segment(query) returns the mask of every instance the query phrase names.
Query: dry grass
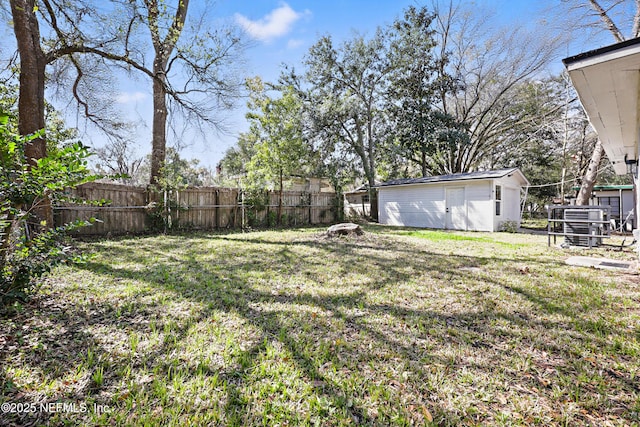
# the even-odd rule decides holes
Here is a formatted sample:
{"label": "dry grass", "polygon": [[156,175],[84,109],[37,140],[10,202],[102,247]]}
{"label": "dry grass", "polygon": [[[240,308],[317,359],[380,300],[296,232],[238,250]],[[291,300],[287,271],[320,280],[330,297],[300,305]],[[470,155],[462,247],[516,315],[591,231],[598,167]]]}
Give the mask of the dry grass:
{"label": "dry grass", "polygon": [[[23,404],[61,403],[78,405],[58,410],[0,414],[0,424],[9,425],[335,425],[640,425],[640,283],[636,275],[565,266],[563,260],[572,253],[546,246],[546,236],[421,231],[371,226],[362,238],[326,239],[315,229],[229,234],[208,234],[130,238],[84,243],[96,255],[88,264],[57,269],[33,300],[9,317],[0,318],[0,403]],[[598,248],[590,254],[633,260],[632,252]]]}

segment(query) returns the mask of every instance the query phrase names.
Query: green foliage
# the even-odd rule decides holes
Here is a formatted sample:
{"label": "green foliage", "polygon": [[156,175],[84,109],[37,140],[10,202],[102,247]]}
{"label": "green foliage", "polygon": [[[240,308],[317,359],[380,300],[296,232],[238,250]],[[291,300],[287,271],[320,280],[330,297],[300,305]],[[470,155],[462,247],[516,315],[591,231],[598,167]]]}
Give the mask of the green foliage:
{"label": "green foliage", "polygon": [[384,107],[391,68],[388,53],[388,42],[384,30],[378,29],[371,38],[357,36],[337,46],[330,36],[321,37],[310,49],[305,61],[306,70],[305,77],[308,87],[305,98],[314,133],[320,147],[325,152],[322,157],[328,161],[336,161],[339,168],[347,168],[339,175],[352,175],[352,170],[366,178],[368,184],[373,185],[375,181],[376,165],[380,155],[380,145],[386,139],[388,132],[388,113]]}
{"label": "green foliage", "polygon": [[245,176],[247,172],[246,167],[256,153],[255,146],[257,142],[257,137],[254,133],[248,132],[240,135],[235,146],[228,149],[218,165],[220,172],[224,179],[232,185],[237,185],[237,180]]}
{"label": "green foliage", "polygon": [[79,143],[73,143],[50,151],[46,157],[36,160],[35,165],[30,165],[25,155],[25,145],[34,139],[42,136],[42,132],[25,137],[16,134],[14,125],[7,113],[0,113],[0,266],[0,306],[26,297],[26,293],[35,280],[47,272],[58,263],[76,258],[69,245],[65,244],[64,236],[70,231],[87,224],[86,220],[56,228],[47,228],[52,225],[35,221],[35,212],[44,208],[50,203],[67,200],[65,189],[93,180],[98,177],[89,174],[86,160],[90,153]]}
{"label": "green foliage", "polygon": [[247,116],[251,124],[249,132],[256,142],[254,146],[255,152],[246,166],[247,174],[247,183],[249,187],[264,188],[269,185],[281,187],[282,179],[291,175],[300,173],[303,168],[309,151],[303,139],[302,124],[302,108],[300,100],[297,96],[292,87],[283,87],[279,98],[273,98],[267,95],[262,81],[258,78],[249,80],[248,85],[251,92],[249,107],[252,111]]}
{"label": "green foliage", "polygon": [[157,184],[149,187],[156,200],[152,201],[147,207],[147,214],[149,218],[150,226],[151,230],[160,231],[166,233],[173,228],[178,226],[175,214],[181,208],[178,198],[179,191],[184,189],[188,186],[183,177],[176,168],[169,164],[165,164],[160,171],[160,175],[157,180]]}
{"label": "green foliage", "polygon": [[269,203],[269,192],[261,189],[248,188],[243,190],[243,201],[246,206],[250,206],[259,211],[264,210]]}
{"label": "green foliage", "polygon": [[[248,105],[251,111],[247,115],[250,125],[250,131],[243,138],[249,141],[255,141],[253,147],[254,153],[246,166],[247,177],[244,183],[246,187],[255,191],[266,188],[277,188],[280,195],[278,212],[276,216],[276,223],[281,224],[281,209],[283,186],[283,181],[290,176],[305,174],[311,153],[310,147],[306,143],[303,133],[302,106],[301,100],[292,86],[276,87],[271,88],[280,92],[280,97],[276,98],[268,96],[261,78],[249,79],[247,85],[251,93]],[[271,226],[271,221],[268,216],[267,223]]]}
{"label": "green foliage", "polygon": [[[171,229],[179,227],[176,213],[186,208],[179,202],[179,192],[189,187],[197,187],[212,183],[211,171],[204,167],[200,167],[198,159],[187,160],[182,158],[176,148],[168,148],[166,156],[166,161],[161,170],[156,184],[150,187],[156,199],[148,205],[147,210],[151,230],[160,231],[166,233]],[[143,173],[150,167],[150,157],[141,167]]]}
{"label": "green foliage", "polygon": [[422,176],[461,172],[461,165],[450,164],[447,154],[469,143],[469,136],[464,125],[449,114],[438,109],[439,100],[442,94],[454,93],[456,87],[454,78],[438,71],[445,68],[447,57],[437,57],[435,53],[436,43],[432,26],[433,16],[424,8],[409,7],[405,12],[404,19],[394,22],[389,55],[392,66],[388,108],[393,129],[389,136],[392,151],[398,151],[401,156],[418,166]]}
{"label": "green foliage", "polygon": [[510,233],[517,233],[518,231],[518,223],[515,221],[505,221],[500,224],[500,231]]}
{"label": "green foliage", "polygon": [[[43,231],[28,239],[26,233],[19,234],[24,230],[12,231],[13,235],[7,236],[3,235],[2,239],[9,239],[11,247],[6,249],[6,256],[3,255],[5,263],[1,273],[0,282],[0,307],[5,306],[15,301],[24,301],[27,297],[27,293],[34,280],[49,272],[56,265],[70,261],[75,262],[82,262],[85,258],[82,254],[76,253],[68,241],[68,233],[79,228],[90,224],[90,221],[79,220],[70,224]],[[0,220],[0,226],[6,231],[10,222]]]}

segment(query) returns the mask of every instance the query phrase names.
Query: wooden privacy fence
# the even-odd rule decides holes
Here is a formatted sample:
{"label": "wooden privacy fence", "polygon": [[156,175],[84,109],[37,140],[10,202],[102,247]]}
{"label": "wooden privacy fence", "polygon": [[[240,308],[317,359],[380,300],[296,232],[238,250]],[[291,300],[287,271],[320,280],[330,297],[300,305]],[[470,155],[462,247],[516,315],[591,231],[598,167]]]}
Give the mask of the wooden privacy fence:
{"label": "wooden privacy fence", "polygon": [[[96,235],[140,233],[169,226],[176,229],[204,230],[263,226],[276,224],[279,201],[279,193],[274,191],[246,194],[235,188],[199,187],[164,193],[151,191],[141,187],[101,183],[87,183],[69,191],[71,197],[94,201],[107,201],[102,206],[83,204],[64,203],[54,207],[56,227],[79,219],[86,220],[93,218],[99,220],[91,226],[79,229],[76,233],[80,235]],[[336,193],[312,193],[287,191],[283,193],[281,211],[282,225],[289,226],[332,223],[336,221]]]}

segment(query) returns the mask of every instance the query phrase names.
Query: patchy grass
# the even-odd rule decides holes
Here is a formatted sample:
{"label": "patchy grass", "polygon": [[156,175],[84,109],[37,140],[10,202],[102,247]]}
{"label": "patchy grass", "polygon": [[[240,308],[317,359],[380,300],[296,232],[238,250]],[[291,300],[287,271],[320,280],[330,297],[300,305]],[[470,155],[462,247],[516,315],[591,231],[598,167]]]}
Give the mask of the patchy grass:
{"label": "patchy grass", "polygon": [[[572,254],[546,245],[546,236],[442,232],[369,226],[361,238],[326,239],[315,229],[229,234],[205,234],[114,239],[81,244],[96,256],[85,265],[58,268],[32,301],[11,318],[0,317],[0,403],[9,403],[15,412],[0,414],[2,425],[401,425],[579,425],[640,425],[640,285],[637,276],[565,266],[563,259]],[[630,251],[599,249],[588,253],[634,259]],[[49,410],[24,411],[29,404],[50,404]]]}

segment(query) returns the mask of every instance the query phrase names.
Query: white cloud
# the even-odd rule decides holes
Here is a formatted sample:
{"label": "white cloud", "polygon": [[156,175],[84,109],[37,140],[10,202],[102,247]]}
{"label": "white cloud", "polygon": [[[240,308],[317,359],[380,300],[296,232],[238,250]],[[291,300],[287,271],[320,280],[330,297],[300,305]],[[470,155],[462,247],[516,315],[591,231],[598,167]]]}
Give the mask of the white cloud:
{"label": "white cloud", "polygon": [[242,15],[237,13],[235,15],[236,22],[253,38],[267,42],[290,32],[294,23],[304,16],[311,13],[307,10],[304,12],[296,12],[287,3],[281,3],[280,7],[276,8],[259,20],[253,21]]}
{"label": "white cloud", "polygon": [[121,92],[116,98],[116,102],[122,104],[129,104],[144,100],[147,96],[145,93],[136,91],[137,92]]}
{"label": "white cloud", "polygon": [[304,40],[296,39],[290,39],[287,44],[287,48],[290,49],[295,49],[303,45],[304,44]]}

